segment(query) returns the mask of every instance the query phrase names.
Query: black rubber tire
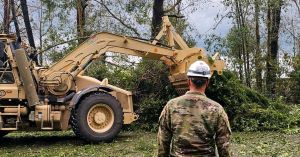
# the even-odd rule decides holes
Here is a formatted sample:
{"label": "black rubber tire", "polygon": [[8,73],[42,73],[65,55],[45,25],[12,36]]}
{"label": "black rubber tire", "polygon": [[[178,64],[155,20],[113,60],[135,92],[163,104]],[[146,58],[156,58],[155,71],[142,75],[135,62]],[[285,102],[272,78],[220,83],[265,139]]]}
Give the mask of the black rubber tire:
{"label": "black rubber tire", "polygon": [[[118,100],[113,96],[108,93],[100,92],[96,92],[98,93],[92,93],[87,96],[81,100],[75,109],[73,109],[70,121],[72,128],[76,136],[90,142],[99,142],[103,141],[105,142],[109,142],[115,138],[119,133],[121,130],[123,123],[123,111],[121,106]],[[99,103],[104,104],[111,108],[113,112],[114,116],[114,121],[111,128],[106,131],[102,133],[99,133],[92,130],[89,126],[86,118],[90,108]]]}
{"label": "black rubber tire", "polygon": [[0,131],[0,138],[4,137],[5,136],[10,132],[8,131]]}

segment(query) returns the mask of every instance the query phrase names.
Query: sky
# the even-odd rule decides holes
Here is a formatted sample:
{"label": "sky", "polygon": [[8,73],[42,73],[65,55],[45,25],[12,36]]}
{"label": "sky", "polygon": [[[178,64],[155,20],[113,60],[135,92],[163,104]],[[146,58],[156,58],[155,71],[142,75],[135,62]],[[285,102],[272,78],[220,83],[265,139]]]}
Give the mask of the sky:
{"label": "sky", "polygon": [[198,10],[191,14],[186,15],[189,22],[198,32],[199,33],[203,35],[214,33],[220,36],[224,37],[229,31],[229,30],[232,26],[231,20],[227,18],[224,18],[219,24],[214,31],[213,29],[216,25],[216,23],[220,20],[216,19],[216,18],[218,14],[222,15],[223,16],[227,14],[227,10],[221,2],[221,0],[213,0],[210,2],[208,2],[203,5],[199,6]]}

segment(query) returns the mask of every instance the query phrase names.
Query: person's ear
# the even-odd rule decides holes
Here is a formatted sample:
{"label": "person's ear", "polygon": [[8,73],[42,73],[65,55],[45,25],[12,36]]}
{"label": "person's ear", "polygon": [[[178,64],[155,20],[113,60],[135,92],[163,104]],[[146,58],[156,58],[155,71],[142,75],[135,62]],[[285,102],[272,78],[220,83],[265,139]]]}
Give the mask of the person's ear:
{"label": "person's ear", "polygon": [[187,80],[188,86],[192,85],[191,84],[190,79]]}
{"label": "person's ear", "polygon": [[211,80],[207,79],[206,84],[206,89],[208,86],[210,81]]}

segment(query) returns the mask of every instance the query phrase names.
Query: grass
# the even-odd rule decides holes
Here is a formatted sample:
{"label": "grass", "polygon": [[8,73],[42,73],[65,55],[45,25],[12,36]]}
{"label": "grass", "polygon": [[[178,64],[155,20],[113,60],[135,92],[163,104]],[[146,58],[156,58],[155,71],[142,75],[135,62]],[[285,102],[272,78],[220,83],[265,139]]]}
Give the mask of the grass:
{"label": "grass", "polygon": [[[112,156],[145,157],[155,156],[156,148],[156,133],[137,131],[134,132],[130,131],[123,131],[112,143],[103,143],[95,144],[87,143],[81,140],[77,139],[71,131],[65,132],[19,132],[11,133],[2,139],[0,145],[0,156],[9,156],[7,157],[24,156],[28,157],[31,156],[43,157],[54,156],[62,157],[67,156],[93,156],[101,157]],[[293,156],[297,157],[300,156],[300,133],[264,132],[254,132],[250,133],[236,132],[233,135],[232,144],[233,156],[238,157],[264,156],[289,157]]]}

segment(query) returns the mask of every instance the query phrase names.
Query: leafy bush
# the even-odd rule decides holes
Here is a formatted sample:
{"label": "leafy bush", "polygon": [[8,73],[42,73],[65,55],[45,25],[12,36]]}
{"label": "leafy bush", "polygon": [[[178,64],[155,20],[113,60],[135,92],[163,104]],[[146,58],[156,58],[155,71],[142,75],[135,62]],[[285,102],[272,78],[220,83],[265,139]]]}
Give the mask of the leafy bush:
{"label": "leafy bush", "polygon": [[143,60],[137,67],[134,71],[135,81],[135,91],[133,91],[134,95],[134,100],[136,111],[139,115],[139,120],[135,123],[140,128],[151,131],[157,131],[157,125],[160,114],[163,108],[166,104],[168,100],[177,96],[176,91],[170,83],[168,79],[168,72],[167,67],[160,62],[156,61],[147,60]]}
{"label": "leafy bush", "polygon": [[140,129],[142,129],[152,131],[156,131],[157,129],[158,120],[161,112],[166,102],[165,100],[158,99],[153,96],[150,95],[149,97],[142,100],[139,104],[139,108],[137,111],[137,112],[139,115],[140,116],[137,122]]}
{"label": "leafy bush", "polygon": [[288,105],[280,100],[276,101],[272,101],[261,94],[242,85],[232,72],[224,71],[224,74],[220,76],[215,75],[212,77],[210,85],[206,93],[208,97],[220,103],[225,109],[228,114],[233,130],[244,131],[271,130],[281,130],[287,128],[299,126],[300,122],[300,107]]}

